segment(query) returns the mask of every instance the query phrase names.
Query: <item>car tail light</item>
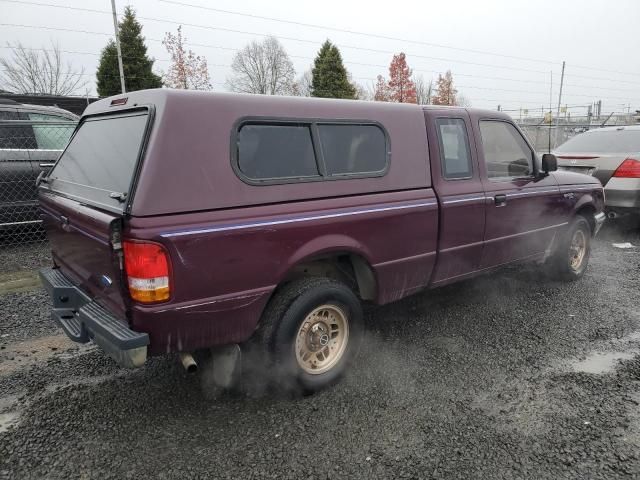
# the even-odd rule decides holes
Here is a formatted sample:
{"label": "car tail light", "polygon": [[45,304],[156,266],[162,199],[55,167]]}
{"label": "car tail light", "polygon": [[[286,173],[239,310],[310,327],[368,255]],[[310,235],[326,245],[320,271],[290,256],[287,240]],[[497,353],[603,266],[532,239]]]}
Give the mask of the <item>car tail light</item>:
{"label": "car tail light", "polygon": [[624,178],[640,178],[640,160],[632,158],[627,158],[620,165],[616,170],[613,175],[613,177]]}
{"label": "car tail light", "polygon": [[124,254],[124,265],[127,278],[129,291],[132,299],[141,303],[154,303],[168,300],[170,296],[170,272],[168,255],[166,251],[161,245],[153,243],[128,241],[124,240],[123,244]]}

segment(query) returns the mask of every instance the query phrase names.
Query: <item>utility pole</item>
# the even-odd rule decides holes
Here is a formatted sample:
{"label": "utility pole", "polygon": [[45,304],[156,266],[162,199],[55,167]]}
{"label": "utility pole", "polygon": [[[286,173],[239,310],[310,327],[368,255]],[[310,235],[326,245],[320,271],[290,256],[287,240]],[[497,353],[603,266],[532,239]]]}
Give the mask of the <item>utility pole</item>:
{"label": "utility pole", "polygon": [[557,112],[556,122],[556,126],[554,138],[554,143],[557,143],[558,132],[559,128],[559,124],[561,104],[562,97],[563,85],[565,69],[565,61],[562,62],[562,67],[560,83],[559,92]]}
{"label": "utility pole", "polygon": [[549,114],[549,118],[548,145],[548,153],[551,153],[551,130],[553,122],[551,117],[552,113],[553,95],[553,71],[551,71],[550,74],[550,93]]}
{"label": "utility pole", "polygon": [[115,40],[117,51],[121,89],[123,94],[126,93],[125,82],[123,68],[122,56],[120,43],[119,39],[118,24],[116,11],[115,0],[111,0],[114,28]]}
{"label": "utility pole", "polygon": [[562,67],[560,83],[559,92],[558,102],[557,113],[557,118],[559,118],[560,114],[562,96],[565,67],[565,61],[562,62]]}

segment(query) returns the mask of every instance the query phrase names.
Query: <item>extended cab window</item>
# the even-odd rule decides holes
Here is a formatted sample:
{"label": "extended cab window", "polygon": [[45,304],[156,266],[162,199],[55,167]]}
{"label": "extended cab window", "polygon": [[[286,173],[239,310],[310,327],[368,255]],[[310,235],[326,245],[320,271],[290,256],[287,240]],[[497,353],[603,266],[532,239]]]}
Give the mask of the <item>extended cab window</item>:
{"label": "extended cab window", "polygon": [[309,125],[245,124],[240,129],[237,142],[238,154],[238,167],[242,173],[251,179],[291,178],[317,176],[318,172]]}
{"label": "extended cab window", "polygon": [[385,169],[387,156],[385,133],[377,125],[362,125],[340,124],[332,125],[320,124],[318,127],[322,151],[328,175],[352,174],[381,171]]}
{"label": "extended cab window", "polygon": [[49,176],[49,185],[52,190],[86,201],[91,204],[101,205],[122,211],[125,204],[124,200],[128,194],[144,139],[148,116],[146,112],[106,116],[90,117],[81,122],[80,126]]}
{"label": "extended cab window", "polygon": [[470,178],[472,175],[472,168],[470,150],[465,123],[463,119],[449,118],[439,118],[436,121],[440,151],[442,162],[443,177],[446,179],[457,179]]}
{"label": "extended cab window", "polygon": [[480,127],[483,149],[487,170],[488,178],[504,178],[525,177],[533,174],[533,153],[522,136],[512,124],[503,121],[491,120],[481,120]]}
{"label": "extended cab window", "polygon": [[240,125],[234,140],[235,148],[234,168],[240,177],[251,182],[283,183],[343,178],[343,175],[380,176],[385,174],[388,166],[389,149],[386,134],[382,127],[372,123],[323,120],[294,121],[282,120],[250,120]]}

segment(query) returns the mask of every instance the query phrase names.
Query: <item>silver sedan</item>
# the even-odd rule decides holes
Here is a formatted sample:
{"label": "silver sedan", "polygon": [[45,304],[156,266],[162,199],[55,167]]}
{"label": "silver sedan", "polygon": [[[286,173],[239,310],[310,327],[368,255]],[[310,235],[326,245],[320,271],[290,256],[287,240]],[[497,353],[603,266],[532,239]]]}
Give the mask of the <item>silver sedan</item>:
{"label": "silver sedan", "polygon": [[604,187],[605,193],[605,204],[610,217],[614,218],[618,216],[629,214],[640,215],[640,125],[597,128],[577,135],[555,149],[554,153],[557,157],[559,169],[568,170],[591,175],[599,179]]}

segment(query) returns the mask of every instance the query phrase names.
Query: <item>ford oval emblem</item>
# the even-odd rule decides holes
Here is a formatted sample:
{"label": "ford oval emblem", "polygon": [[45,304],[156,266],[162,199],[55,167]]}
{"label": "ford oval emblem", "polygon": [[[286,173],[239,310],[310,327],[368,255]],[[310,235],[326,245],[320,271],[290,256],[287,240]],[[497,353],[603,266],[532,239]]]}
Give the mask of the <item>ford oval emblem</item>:
{"label": "ford oval emblem", "polygon": [[105,275],[101,275],[100,278],[100,282],[106,289],[106,287],[110,287],[112,284],[113,283],[111,278],[109,276]]}

